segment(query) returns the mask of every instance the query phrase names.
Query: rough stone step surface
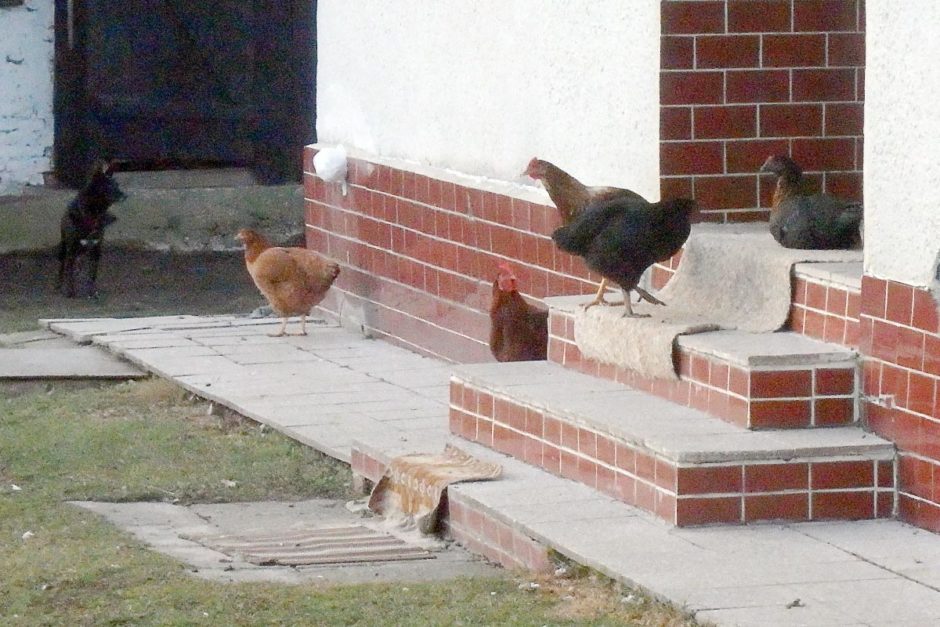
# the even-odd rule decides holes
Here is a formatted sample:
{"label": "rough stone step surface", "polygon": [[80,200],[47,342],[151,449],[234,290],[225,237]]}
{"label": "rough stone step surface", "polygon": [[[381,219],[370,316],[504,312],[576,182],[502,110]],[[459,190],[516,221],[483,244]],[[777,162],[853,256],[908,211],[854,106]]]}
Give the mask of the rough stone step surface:
{"label": "rough stone step surface", "polygon": [[571,478],[656,514],[671,524],[741,523],[759,520],[806,520],[885,517],[893,515],[894,445],[857,427],[764,431],[749,431],[657,397],[598,378],[574,373],[554,364],[542,362],[519,362],[508,364],[485,364],[456,367],[451,383],[451,431],[456,434],[565,477]]}

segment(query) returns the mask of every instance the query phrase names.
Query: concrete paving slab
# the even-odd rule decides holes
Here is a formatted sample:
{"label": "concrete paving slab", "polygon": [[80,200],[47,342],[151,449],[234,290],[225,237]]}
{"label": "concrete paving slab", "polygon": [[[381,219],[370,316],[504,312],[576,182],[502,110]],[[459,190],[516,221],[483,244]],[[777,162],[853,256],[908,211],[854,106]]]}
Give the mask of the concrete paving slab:
{"label": "concrete paving slab", "polygon": [[[455,545],[436,543],[399,532],[382,524],[378,519],[368,519],[347,510],[342,502],[318,499],[298,502],[273,502],[197,505],[186,507],[162,503],[115,503],[75,502],[71,504],[98,514],[152,548],[187,564],[192,574],[201,578],[221,582],[265,582],[291,584],[316,583],[326,585],[367,583],[439,581],[458,577],[481,576],[500,576],[497,569]],[[186,538],[214,534],[241,534],[259,531],[272,532],[358,524],[394,535],[432,551],[433,559],[408,562],[384,562],[322,566],[258,566],[233,555],[226,555]]]}
{"label": "concrete paving slab", "polygon": [[[790,608],[779,606],[764,606],[756,607],[703,609],[696,613],[702,620],[721,625],[738,626],[754,626],[769,627],[798,625],[820,627],[852,627],[872,624],[855,621],[843,613],[826,606],[805,607],[801,606]],[[800,599],[797,595],[794,600]]]}
{"label": "concrete paving slab", "polygon": [[829,262],[825,263],[799,263],[794,266],[794,275],[816,278],[857,291],[861,290],[861,280],[863,273],[863,262]]}
{"label": "concrete paving slab", "polygon": [[853,363],[857,352],[840,345],[823,342],[801,334],[789,332],[767,333],[749,333],[741,331],[716,331],[712,332],[678,336],[677,341],[680,347],[748,368],[771,367],[775,368],[798,367],[807,367],[824,364],[830,366],[841,366]]}
{"label": "concrete paving slab", "polygon": [[141,378],[147,376],[145,372],[127,362],[116,357],[107,352],[91,346],[59,348],[34,348],[30,343],[21,348],[0,348],[0,380],[70,379],[121,380]]}
{"label": "concrete paving slab", "polygon": [[61,342],[63,338],[59,335],[46,329],[38,329],[27,331],[0,335],[0,347],[14,347],[35,342],[41,342],[53,340]]}
{"label": "concrete paving slab", "polygon": [[[471,454],[503,464],[504,474],[498,481],[451,485],[451,499],[463,499],[563,554],[621,581],[637,584],[666,599],[694,610],[700,619],[724,625],[924,625],[939,621],[940,599],[935,563],[940,563],[940,537],[894,521],[877,521],[675,529],[636,509],[577,484],[450,435],[447,428],[447,385],[442,381],[426,387],[395,369],[383,372],[370,366],[369,359],[386,359],[401,350],[338,328],[321,328],[306,338],[268,338],[247,333],[196,341],[265,346],[269,340],[303,348],[325,360],[319,364],[270,364],[260,367],[229,362],[231,370],[174,377],[182,386],[237,410],[242,400],[245,415],[271,426],[304,443],[347,461],[353,446],[385,462],[398,454],[443,450],[444,443],[457,441]],[[515,394],[565,384],[565,394],[592,396],[598,413],[610,422],[610,428],[623,428],[623,403],[618,406],[609,392],[624,389],[611,382],[578,382],[573,373],[558,374],[550,364],[474,364],[474,375],[497,378]],[[674,442],[685,436],[687,449],[715,453],[709,438],[721,436],[728,425],[698,429],[662,412],[651,411],[640,421],[659,437]],[[384,385],[407,393],[390,401],[416,405],[414,418],[407,418],[410,408],[368,408],[368,403],[382,405],[384,399],[349,398],[349,402],[332,404],[329,412],[310,404],[333,380],[336,386],[380,390]],[[435,414],[427,403],[409,403],[407,395],[440,405],[440,428],[417,429]],[[819,434],[825,447],[846,435],[835,428]],[[439,362],[427,376],[445,378],[448,365]],[[591,404],[576,399],[569,406],[585,412]],[[95,333],[95,323],[81,322],[83,333]],[[179,330],[165,329],[168,338],[183,336]],[[859,436],[859,447],[869,447],[868,436]],[[793,445],[772,434],[776,446]],[[111,346],[119,355],[125,352],[116,341]],[[221,322],[234,328],[232,318]],[[643,396],[632,395],[631,404]]]}
{"label": "concrete paving slab", "polygon": [[190,339],[181,337],[168,337],[164,334],[128,334],[126,335],[109,335],[95,336],[92,343],[101,346],[120,348],[125,350],[170,348],[200,346]]}

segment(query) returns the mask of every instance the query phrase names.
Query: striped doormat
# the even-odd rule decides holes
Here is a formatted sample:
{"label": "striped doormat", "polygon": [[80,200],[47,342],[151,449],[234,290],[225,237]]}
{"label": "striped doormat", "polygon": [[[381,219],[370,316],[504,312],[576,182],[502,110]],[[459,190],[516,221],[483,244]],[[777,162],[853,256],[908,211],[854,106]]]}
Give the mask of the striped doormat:
{"label": "striped doormat", "polygon": [[411,545],[394,536],[359,525],[301,530],[293,529],[277,534],[269,532],[255,534],[191,536],[187,538],[215,550],[257,565],[281,565],[294,566],[433,559],[434,555],[423,548]]}

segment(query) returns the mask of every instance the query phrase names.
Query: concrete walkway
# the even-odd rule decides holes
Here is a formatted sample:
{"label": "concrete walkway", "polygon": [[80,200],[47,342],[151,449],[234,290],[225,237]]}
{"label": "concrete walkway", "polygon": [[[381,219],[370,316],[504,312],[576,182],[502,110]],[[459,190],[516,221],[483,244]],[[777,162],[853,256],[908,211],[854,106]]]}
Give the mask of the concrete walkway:
{"label": "concrete walkway", "polygon": [[[577,483],[562,479],[497,453],[462,442],[460,447],[503,464],[505,474],[499,481],[459,484],[450,488],[535,539],[610,576],[639,586],[694,612],[699,619],[722,625],[940,625],[940,537],[893,520],[677,529]],[[227,316],[208,318],[177,316],[160,318],[45,321],[46,326],[81,343],[96,342],[135,364],[347,462],[354,444],[392,456],[410,452],[439,452],[451,437],[447,428],[449,365],[377,341],[365,339],[332,324],[312,325],[309,337],[268,338],[277,321]]]}

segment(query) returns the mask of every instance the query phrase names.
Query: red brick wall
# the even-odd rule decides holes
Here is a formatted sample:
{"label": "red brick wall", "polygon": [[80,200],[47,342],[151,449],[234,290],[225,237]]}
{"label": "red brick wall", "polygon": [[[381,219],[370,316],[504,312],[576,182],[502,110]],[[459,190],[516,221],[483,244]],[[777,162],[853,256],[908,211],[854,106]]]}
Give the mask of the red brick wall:
{"label": "red brick wall", "polygon": [[940,326],[936,304],[927,290],[913,288],[905,284],[868,277],[863,277],[860,321],[861,329],[860,349],[863,354],[863,382],[868,426],[877,433],[895,442],[899,449],[899,514],[902,519],[940,533]]}
{"label": "red brick wall", "polygon": [[864,0],[662,0],[661,79],[661,194],[694,196],[702,206],[728,221],[766,220],[773,177],[758,178],[757,170],[770,153],[790,153],[824,189],[847,197],[860,198],[862,183],[862,126],[864,83]]}
{"label": "red brick wall", "polygon": [[488,347],[489,322],[488,313],[498,261],[511,261],[519,280],[519,290],[532,298],[594,292],[598,278],[590,276],[580,259],[557,250],[549,235],[559,225],[557,210],[552,206],[527,201],[434,177],[355,159],[349,159],[349,194],[343,197],[337,184],[326,184],[312,173],[313,148],[305,149],[305,182],[307,245],[339,262],[343,270],[323,307],[336,314],[362,316],[367,332],[426,354],[464,363],[492,360]]}

